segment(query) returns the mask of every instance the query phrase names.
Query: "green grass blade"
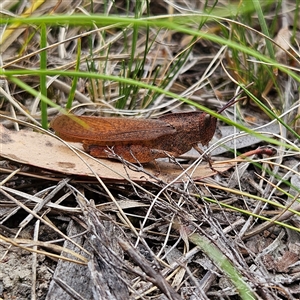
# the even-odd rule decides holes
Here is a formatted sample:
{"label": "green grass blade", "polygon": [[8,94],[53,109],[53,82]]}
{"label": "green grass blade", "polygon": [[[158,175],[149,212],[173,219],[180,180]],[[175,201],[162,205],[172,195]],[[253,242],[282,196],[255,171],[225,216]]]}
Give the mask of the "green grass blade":
{"label": "green grass blade", "polygon": [[205,236],[201,236],[197,233],[192,233],[194,234],[189,235],[189,240],[202,249],[203,252],[212,260],[215,265],[227,275],[238,291],[240,298],[246,300],[252,300],[256,299],[254,293],[249,285],[245,281],[242,277],[242,274],[234,266],[232,262],[218,249],[216,245],[212,244]]}
{"label": "green grass blade", "polygon": [[[47,105],[45,101],[41,101],[41,119],[42,127],[47,130],[48,126]],[[40,90],[41,94],[43,97],[47,97],[47,77],[46,73],[41,73],[40,76]],[[43,50],[47,45],[47,28],[45,24],[41,24],[41,39],[40,46]],[[48,51],[44,50],[40,52],[40,69],[44,71],[45,70],[47,70],[47,52]]]}

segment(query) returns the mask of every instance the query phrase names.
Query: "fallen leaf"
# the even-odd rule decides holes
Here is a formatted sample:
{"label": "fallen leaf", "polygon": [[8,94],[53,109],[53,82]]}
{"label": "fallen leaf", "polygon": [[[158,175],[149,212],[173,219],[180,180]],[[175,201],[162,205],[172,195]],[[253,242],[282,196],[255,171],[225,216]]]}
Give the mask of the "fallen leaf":
{"label": "fallen leaf", "polygon": [[287,64],[287,52],[290,48],[290,39],[292,35],[292,34],[288,27],[285,27],[280,29],[277,35],[274,39],[275,41],[280,47],[276,47],[276,53],[275,55],[278,62]]}
{"label": "fallen leaf", "polygon": [[[129,178],[135,181],[152,181],[156,179],[150,176],[158,173],[154,163],[145,164],[142,168],[137,167],[136,171],[129,168],[119,161],[108,159],[95,159],[77,151],[78,156],[62,142],[50,135],[40,133],[28,130],[14,131],[6,129],[4,126],[0,125],[1,156],[16,162],[41,168],[70,175],[85,176],[90,176],[94,177],[92,170],[103,179],[110,180],[125,180]],[[183,171],[182,167],[174,163],[162,161],[156,161],[160,170],[159,179],[168,182],[173,180],[180,175]],[[193,168],[188,172],[189,175],[183,175],[185,180],[191,173],[191,177],[195,179],[200,179],[214,175],[215,173],[206,163],[197,167]],[[224,172],[234,165],[229,161],[222,163],[219,162],[213,165],[218,171]],[[77,149],[82,149],[80,144],[71,143],[79,148]],[[148,175],[142,171],[143,169],[151,175]]]}

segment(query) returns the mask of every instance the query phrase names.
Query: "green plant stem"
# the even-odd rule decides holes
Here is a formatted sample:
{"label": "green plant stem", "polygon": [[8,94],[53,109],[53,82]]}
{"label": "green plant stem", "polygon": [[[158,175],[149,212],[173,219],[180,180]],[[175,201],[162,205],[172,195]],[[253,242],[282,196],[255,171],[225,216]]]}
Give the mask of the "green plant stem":
{"label": "green plant stem", "polygon": [[[138,86],[144,88],[152,90],[189,104],[194,106],[203,111],[233,126],[254,136],[272,144],[281,146],[295,151],[299,151],[299,149],[287,144],[266,136],[253,131],[247,127],[240,124],[236,123],[229,119],[208,108],[176,94],[169,91],[164,90],[156,86],[150,85],[143,82],[138,81],[127,78],[103,74],[99,74],[82,72],[51,70],[0,70],[0,75],[8,76],[10,79],[12,78],[16,81],[15,75],[36,75],[40,76],[42,72],[47,75],[53,76],[57,75],[68,76],[73,76],[75,75],[84,78],[95,78],[103,80],[109,80]],[[22,82],[21,86],[26,90],[26,84]],[[21,82],[18,80],[19,84]],[[33,89],[31,87],[30,91]],[[46,97],[42,99],[47,99]]]}
{"label": "green plant stem", "polygon": [[[78,80],[78,76],[73,76],[72,84],[71,87],[68,99],[66,106],[67,111],[68,110],[71,109],[75,94]],[[77,54],[76,66],[75,67],[76,72],[79,71],[80,64],[81,50],[81,39],[78,39]]]}
{"label": "green plant stem", "polygon": [[241,299],[248,300],[252,300],[256,299],[255,295],[250,287],[244,280],[241,273],[237,270],[228,258],[218,249],[216,245],[212,244],[206,237],[202,236],[197,233],[192,233],[194,234],[189,235],[189,240],[196,245],[201,248],[204,253],[212,260],[214,264],[228,276],[238,291]]}
{"label": "green plant stem", "polygon": [[[45,101],[41,101],[41,119],[42,127],[47,130],[48,126],[47,105]],[[43,72],[41,72],[40,77],[40,90],[41,94],[43,97],[47,97],[47,74]],[[47,45],[47,28],[45,24],[41,24],[41,38],[40,47],[44,49]],[[47,69],[47,52],[48,51],[44,50],[40,52],[40,67],[41,71],[43,71]]]}
{"label": "green plant stem", "polygon": [[[267,24],[266,23],[265,19],[261,6],[260,1],[256,0],[252,0],[252,2],[254,6],[257,13],[258,19],[263,33],[268,37],[270,37]],[[275,56],[273,47],[271,41],[268,39],[266,39],[266,46],[268,50],[270,57],[275,60]]]}

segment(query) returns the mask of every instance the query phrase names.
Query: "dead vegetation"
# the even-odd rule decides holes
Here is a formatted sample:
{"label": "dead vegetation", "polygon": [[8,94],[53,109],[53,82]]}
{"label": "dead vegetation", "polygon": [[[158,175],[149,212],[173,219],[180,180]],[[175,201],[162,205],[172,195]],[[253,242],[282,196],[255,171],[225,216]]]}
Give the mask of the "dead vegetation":
{"label": "dead vegetation", "polygon": [[[299,146],[299,9],[293,1],[274,1],[262,6],[264,19],[271,38],[267,40],[257,7],[250,1],[111,1],[93,2],[87,1],[37,1],[29,7],[22,1],[4,1],[0,10],[3,18],[0,49],[1,57],[1,99],[0,251],[0,299],[274,299],[300,299]],[[44,127],[58,112],[57,106],[73,109],[76,114],[146,118],[182,111],[196,110],[197,105],[216,111],[251,82],[240,102],[222,114],[227,117],[219,122],[217,131],[206,152],[214,162],[212,169],[198,152],[192,150],[176,160],[172,157],[145,165],[128,163],[119,158],[114,160],[94,159],[83,152],[81,145],[65,144]],[[16,22],[5,24],[7,17],[39,17],[26,24]],[[150,23],[132,23],[126,16]],[[52,102],[43,110],[46,95]]]}

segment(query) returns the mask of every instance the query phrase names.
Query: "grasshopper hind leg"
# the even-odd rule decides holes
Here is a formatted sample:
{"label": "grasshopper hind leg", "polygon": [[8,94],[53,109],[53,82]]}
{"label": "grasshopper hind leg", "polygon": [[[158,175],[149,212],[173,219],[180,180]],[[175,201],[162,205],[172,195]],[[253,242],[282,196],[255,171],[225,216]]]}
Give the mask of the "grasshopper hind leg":
{"label": "grasshopper hind leg", "polygon": [[168,156],[165,151],[153,149],[149,147],[142,145],[121,145],[105,146],[97,145],[93,144],[83,143],[83,149],[87,152],[92,156],[99,158],[110,158],[115,159],[119,156],[128,161],[132,163],[145,163],[153,161],[158,158],[166,157]]}

